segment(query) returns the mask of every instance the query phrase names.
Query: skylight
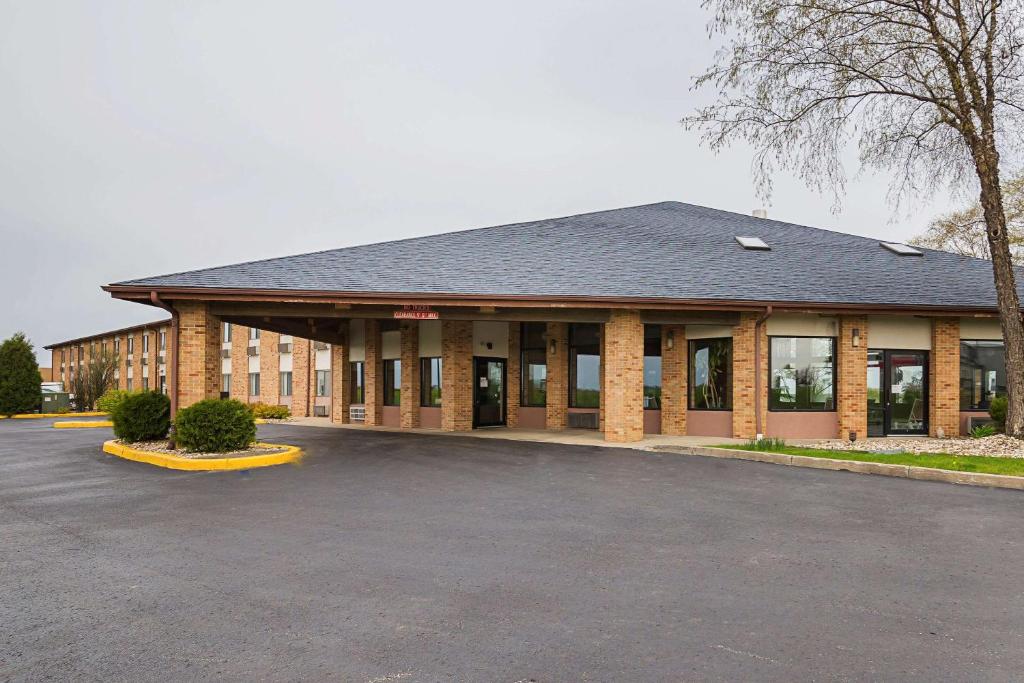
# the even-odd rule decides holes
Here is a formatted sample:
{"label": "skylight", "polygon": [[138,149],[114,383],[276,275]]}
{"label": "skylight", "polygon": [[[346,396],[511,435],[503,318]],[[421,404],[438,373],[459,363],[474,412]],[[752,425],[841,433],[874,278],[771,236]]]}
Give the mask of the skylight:
{"label": "skylight", "polygon": [[880,245],[884,248],[898,255],[905,256],[923,256],[923,252],[913,247],[900,243],[880,242]]}
{"label": "skylight", "polygon": [[766,251],[772,248],[760,238],[747,236],[736,236],[735,239],[745,250],[757,250]]}

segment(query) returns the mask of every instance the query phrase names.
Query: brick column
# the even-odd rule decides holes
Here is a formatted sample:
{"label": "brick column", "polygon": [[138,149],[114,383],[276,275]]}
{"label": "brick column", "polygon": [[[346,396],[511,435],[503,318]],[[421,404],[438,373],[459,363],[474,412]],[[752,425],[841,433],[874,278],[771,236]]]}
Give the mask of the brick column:
{"label": "brick column", "polygon": [[[733,434],[735,438],[754,438],[756,431],[755,406],[755,371],[754,364],[755,324],[757,313],[740,313],[740,323],[733,327]],[[762,349],[762,354],[766,353],[767,349]]]}
{"label": "brick column", "polygon": [[420,398],[419,338],[419,321],[402,321],[400,328],[401,389],[400,398],[400,428],[415,428],[420,426],[419,412]]}
{"label": "brick column", "polygon": [[384,391],[383,384],[382,345],[380,325],[378,320],[368,319],[365,324],[365,360],[364,364],[365,378],[365,426],[378,426],[382,424],[382,416]]}
{"label": "brick column", "polygon": [[953,437],[959,436],[960,326],[958,318],[935,318],[932,322],[932,348],[929,365],[929,435],[936,436]]}
{"label": "brick column", "polygon": [[[145,333],[149,338],[149,352],[148,356],[149,378],[150,391],[159,391],[159,364],[158,360],[159,356],[159,342],[158,329],[149,329]],[[167,391],[170,392],[170,386]]]}
{"label": "brick column", "polygon": [[230,397],[243,402],[248,402],[248,357],[247,353],[249,328],[239,325],[232,325],[231,358],[230,357],[231,375]]}
{"label": "brick column", "polygon": [[137,331],[134,333],[133,352],[133,388],[137,391],[143,389],[143,377],[144,369],[142,364],[143,352],[143,331]]}
{"label": "brick column", "polygon": [[309,396],[310,390],[310,368],[312,353],[312,342],[308,339],[293,336],[292,345],[292,393],[291,412],[294,417],[308,417],[312,413]]}
{"label": "brick column", "polygon": [[[685,435],[688,399],[687,371],[688,361],[688,348],[686,338],[686,328],[682,325],[663,325],[661,345],[662,357],[662,386],[661,433],[667,435]],[[670,347],[668,342],[672,340]]]}
{"label": "brick column", "polygon": [[602,360],[604,367],[602,390],[607,415],[604,421],[604,436],[607,441],[618,442],[631,442],[643,439],[643,361],[644,327],[638,310],[612,310],[609,321],[604,325],[603,343],[604,353]]}
{"label": "brick column", "polygon": [[519,412],[521,400],[521,382],[522,378],[521,357],[521,324],[517,322],[509,322],[509,329],[506,400],[506,423],[509,428],[519,427]]}
{"label": "brick column", "polygon": [[473,425],[473,330],[471,321],[442,320],[442,431],[470,431]]}
{"label": "brick column", "polygon": [[[838,438],[846,440],[852,431],[858,440],[867,438],[867,354],[868,324],[866,316],[843,315],[839,319],[839,330],[837,354],[838,369],[835,389],[837,397],[836,405],[839,429]],[[857,330],[858,346],[853,346],[854,330]]]}
{"label": "brick column", "polygon": [[[599,325],[599,387],[601,387],[599,394],[598,419],[598,428],[600,432],[605,433],[606,400],[607,392],[604,390],[605,384],[607,362],[606,341],[606,325]],[[641,374],[642,372],[642,353],[641,355]]]}
{"label": "brick column", "polygon": [[118,388],[123,390],[127,388],[127,371],[128,365],[127,340],[130,334],[120,336],[119,351],[119,357],[118,361],[119,367],[119,384]]}
{"label": "brick column", "polygon": [[349,370],[349,325],[347,319],[339,328],[339,340],[331,346],[331,354],[332,382],[331,393],[332,397],[331,422],[349,424],[350,418],[351,376]]}
{"label": "brick column", "polygon": [[[546,332],[547,389],[546,396],[546,429],[564,429],[567,425],[568,403],[568,323],[548,322]],[[551,340],[555,340],[555,348],[553,352]]]}
{"label": "brick column", "polygon": [[279,333],[263,330],[260,334],[259,344],[260,386],[260,402],[271,405],[278,405],[280,401],[280,364],[278,346],[280,337]]}
{"label": "brick column", "polygon": [[[176,306],[179,314],[177,396],[179,410],[204,399],[218,397],[220,385],[220,347],[219,320],[210,313],[205,303],[179,302]],[[152,366],[149,380],[154,381],[156,374]]]}

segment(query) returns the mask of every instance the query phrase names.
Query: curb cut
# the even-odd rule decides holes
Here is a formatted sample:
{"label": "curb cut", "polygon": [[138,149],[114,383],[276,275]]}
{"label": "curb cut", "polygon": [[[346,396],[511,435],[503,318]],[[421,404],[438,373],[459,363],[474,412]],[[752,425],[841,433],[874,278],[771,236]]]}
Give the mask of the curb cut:
{"label": "curb cut", "polygon": [[904,465],[791,455],[780,453],[738,450],[733,449],[675,446],[657,446],[649,449],[656,452],[668,452],[724,459],[736,459],[799,467],[858,473],[965,485],[1024,490],[1024,477],[948,470]]}
{"label": "curb cut", "polygon": [[93,421],[60,421],[56,422],[51,426],[58,429],[78,429],[89,428],[112,427],[114,422],[106,420],[95,420]]}
{"label": "curb cut", "polygon": [[302,450],[295,446],[257,442],[257,446],[287,449],[281,453],[263,454],[248,456],[217,458],[188,458],[169,454],[133,449],[112,440],[104,442],[102,450],[107,453],[125,459],[170,469],[190,471],[213,471],[244,470],[277,465],[299,461],[303,455]]}

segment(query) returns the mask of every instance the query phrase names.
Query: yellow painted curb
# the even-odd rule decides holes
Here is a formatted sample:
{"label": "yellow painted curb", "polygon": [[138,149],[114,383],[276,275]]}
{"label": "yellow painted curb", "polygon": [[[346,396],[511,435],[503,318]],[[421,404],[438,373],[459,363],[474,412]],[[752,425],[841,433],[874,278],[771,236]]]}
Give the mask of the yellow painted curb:
{"label": "yellow painted curb", "polygon": [[266,424],[266,420],[262,418],[255,418],[254,421],[255,424]]}
{"label": "yellow painted curb", "polygon": [[50,418],[64,418],[87,417],[94,417],[107,416],[108,413],[96,411],[88,411],[86,412],[58,413],[18,414],[11,416],[14,419],[27,419]]}
{"label": "yellow painted curb", "polygon": [[103,452],[126,459],[172,469],[194,471],[210,471],[241,470],[278,465],[298,461],[302,456],[302,450],[294,446],[263,443],[257,442],[257,446],[269,448],[283,448],[287,450],[279,453],[219,458],[187,458],[169,454],[132,449],[111,439],[103,444]]}
{"label": "yellow painted curb", "polygon": [[89,428],[112,427],[114,422],[103,420],[95,420],[93,421],[61,421],[55,422],[52,426],[58,429],[72,429]]}

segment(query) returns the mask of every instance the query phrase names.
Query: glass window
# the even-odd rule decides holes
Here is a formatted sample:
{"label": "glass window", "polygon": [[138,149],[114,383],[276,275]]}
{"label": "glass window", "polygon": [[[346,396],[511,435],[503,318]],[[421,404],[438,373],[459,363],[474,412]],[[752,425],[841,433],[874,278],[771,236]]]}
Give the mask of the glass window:
{"label": "glass window", "polygon": [[120,352],[120,338],[115,338],[113,342],[113,350],[115,355],[119,354]]}
{"label": "glass window", "polygon": [[351,389],[350,402],[353,404],[365,404],[365,392],[364,363],[361,361],[350,362],[350,373]]}
{"label": "glass window", "polygon": [[730,410],[732,406],[732,338],[710,338],[689,341],[689,410]]}
{"label": "glass window", "polygon": [[159,350],[163,351],[166,350],[166,332],[160,330],[158,340],[159,338]]}
{"label": "glass window", "polygon": [[231,390],[231,373],[222,373],[222,382],[221,393],[229,394]]}
{"label": "glass window", "polygon": [[255,340],[260,338],[260,330],[257,328],[249,328],[249,339]]}
{"label": "glass window", "polygon": [[644,325],[644,350],[643,371],[644,375],[643,396],[643,404],[645,409],[654,410],[661,410],[662,365],[661,350],[661,325]]}
{"label": "glass window", "polygon": [[130,354],[134,353],[134,336],[128,336],[127,339],[127,352]]}
{"label": "glass window", "polygon": [[167,392],[166,379],[166,375],[160,375],[158,381],[158,391],[161,393],[166,394]]}
{"label": "glass window", "polygon": [[834,398],[835,371],[834,358],[835,339],[830,337],[770,337],[769,406],[770,410],[831,411],[835,409]]}
{"label": "glass window", "polygon": [[1003,341],[961,341],[960,348],[960,410],[987,410],[993,397],[1006,395],[1006,375]]}
{"label": "glass window", "polygon": [[127,378],[126,381],[126,390],[130,392],[131,391],[133,390],[133,382],[132,378]]}
{"label": "glass window", "polygon": [[148,391],[149,389],[149,381],[148,377],[143,377],[142,382],[142,390],[144,391]]}
{"label": "glass window", "polygon": [[316,396],[321,397],[326,397],[331,395],[331,370],[316,370]]}
{"label": "glass window", "polygon": [[401,361],[397,359],[384,360],[383,404],[389,406],[399,406],[401,394]]}
{"label": "glass window", "polygon": [[148,353],[149,349],[149,333],[145,333],[147,334],[143,334],[143,353]]}
{"label": "glass window", "polygon": [[600,328],[599,324],[581,323],[572,323],[569,328],[569,360],[570,388],[569,403],[570,407],[583,408],[598,408],[600,404]]}
{"label": "glass window", "polygon": [[222,325],[222,342],[231,342],[232,338],[232,324],[225,322]]}
{"label": "glass window", "polygon": [[280,388],[279,390],[280,396],[292,396],[292,371],[282,371],[280,374]]}
{"label": "glass window", "polygon": [[249,373],[249,396],[258,396],[260,393],[260,373]]}
{"label": "glass window", "polygon": [[521,366],[523,375],[521,389],[521,405],[525,406],[542,407],[546,406],[546,379],[547,371],[546,342],[546,323],[523,323],[521,327]]}
{"label": "glass window", "polygon": [[441,405],[441,358],[437,357],[425,357],[420,359],[420,370],[421,406],[436,407]]}

